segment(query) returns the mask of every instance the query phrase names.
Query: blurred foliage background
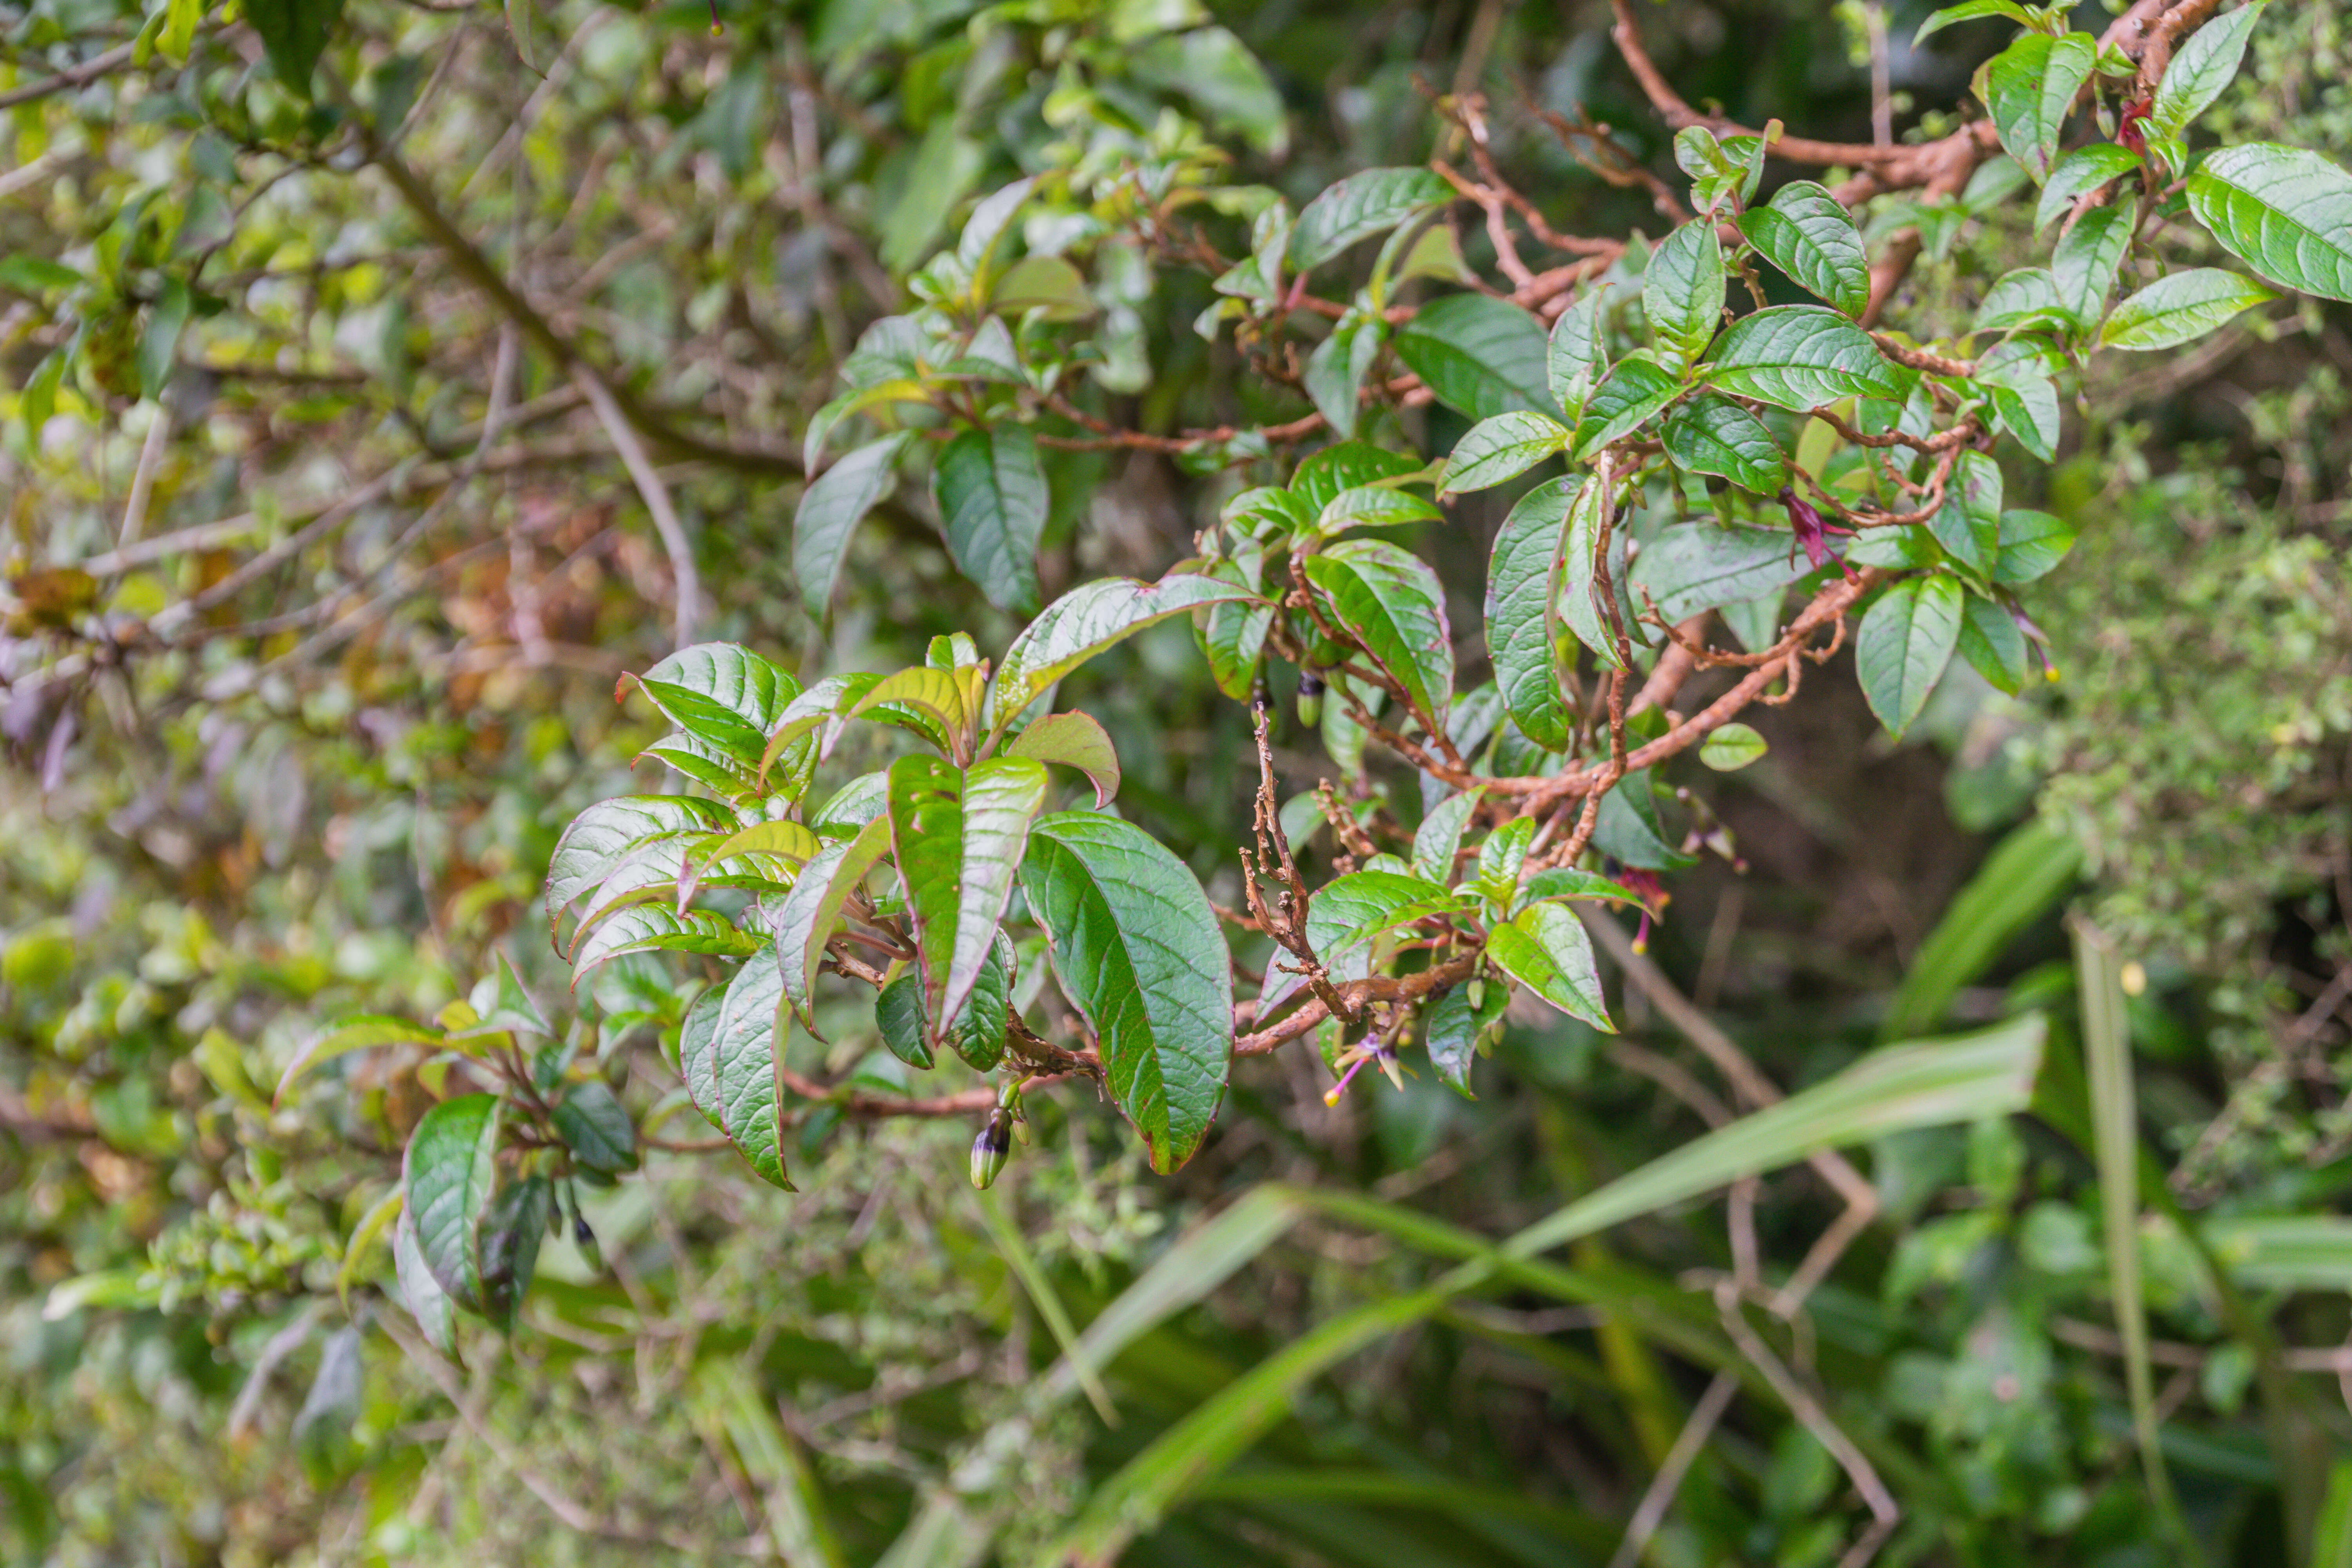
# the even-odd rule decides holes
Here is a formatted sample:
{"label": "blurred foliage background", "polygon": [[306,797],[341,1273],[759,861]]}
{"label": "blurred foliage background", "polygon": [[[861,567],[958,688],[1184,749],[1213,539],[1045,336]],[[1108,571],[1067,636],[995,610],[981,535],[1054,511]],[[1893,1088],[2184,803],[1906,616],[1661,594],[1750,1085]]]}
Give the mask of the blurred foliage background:
{"label": "blurred foliage background", "polygon": [[[595,1245],[551,1241],[519,1331],[444,1360],[386,1296],[388,1253],[367,1221],[422,1105],[415,1075],[350,1059],[281,1104],[287,1064],[336,1019],[357,1012],[431,1016],[505,952],[545,997],[563,990],[535,896],[556,832],[585,803],[633,787],[628,759],[657,731],[612,690],[681,639],[737,638],[808,669],[918,661],[951,629],[1000,648],[1016,625],[957,576],[919,507],[887,506],[858,533],[829,620],[801,604],[789,569],[801,434],[866,326],[974,198],[1024,172],[1203,154],[1302,200],[1358,168],[1421,161],[1434,142],[1429,93],[1484,90],[1497,155],[1561,225],[1663,230],[1639,192],[1597,179],[1546,132],[1536,110],[1582,111],[1667,168],[1664,136],[1610,44],[1607,5],[837,0],[772,6],[358,0],[341,16],[320,107],[262,69],[262,46],[232,13],[121,0],[0,4],[0,496],[8,585],[0,718],[0,1561],[62,1564],[1031,1561],[1107,1473],[1255,1362],[1338,1308],[1405,1288],[1427,1251],[1311,1214],[1197,1305],[1139,1338],[1105,1373],[1105,1411],[1041,1385],[1055,1343],[1025,1271],[1083,1323],[1203,1215],[1267,1178],[1493,1237],[1701,1132],[1689,1047],[1657,994],[1685,995],[1781,1084],[1810,1082],[1892,1032],[2074,1004],[2063,913],[2091,915],[2129,962],[2122,973],[2156,1202],[2141,1236],[2164,1453],[2196,1548],[2208,1561],[2352,1563],[2352,1264],[2322,1253],[2298,1273],[2219,1291],[2168,1207],[2221,1221],[2344,1208],[2352,1158],[2352,318],[2341,307],[2284,306],[2082,390],[2058,463],[2015,496],[2080,521],[2084,542],[2029,598],[2061,678],[2023,700],[1955,668],[1908,743],[1879,737],[1850,679],[1755,720],[1772,743],[1707,798],[1737,845],[1671,882],[1644,985],[1611,1039],[1517,1016],[1467,1101],[1409,1077],[1327,1105],[1304,1052],[1251,1060],[1202,1157],[1150,1176],[1114,1114],[1071,1097],[983,1204],[962,1174],[970,1127],[843,1129],[803,1151],[800,1193],[750,1182],[675,1123],[643,1171],[588,1204]],[[1721,1208],[1696,1203],[1572,1249],[1580,1301],[1498,1293],[1375,1346],[1126,1559],[1139,1563],[1607,1563],[1662,1465],[1688,1468],[1643,1560],[1661,1564],[1837,1562],[1863,1508],[1809,1421],[1726,1336],[1702,1288],[1730,1263]],[[2042,1115],[1889,1140],[1867,1152],[1880,1214],[1775,1351],[1900,1500],[1885,1561],[2127,1566],[2183,1552],[2130,1446],[2096,1185],[2080,1118],[2059,1089]],[[1898,134],[1948,125],[1993,38],[1956,27],[1916,49],[1917,1],[1677,0],[1641,6],[1653,53],[1692,101],[1821,135],[1868,139],[1874,35]],[[1246,717],[1215,692],[1181,624],[1139,638],[1073,680],[1119,743],[1124,807],[1237,902],[1231,847],[1247,830]],[[1190,276],[1105,263],[1092,280],[1118,416],[1146,430],[1279,416],[1191,324],[1213,302]],[[1214,512],[1213,479],[1159,453],[1052,453],[1056,506],[1041,565],[1046,596],[1089,573],[1156,575]],[[2214,130],[2352,150],[2352,10],[2331,0],[2280,5]],[[670,437],[649,440],[676,519],[650,517],[584,394],[484,296],[483,261]],[[1931,315],[2031,253],[2021,212],[1969,220],[1907,286]],[[675,1029],[690,982],[626,961],[576,1002],[591,1041]],[[1755,1201],[1768,1273],[1793,1269],[1840,1205],[1802,1172]],[[394,126],[446,229],[400,199],[336,117],[336,101]],[[1472,499],[1422,542],[1475,581],[1501,503]],[[1732,1401],[1710,1441],[1678,1454],[1675,1437],[1720,1371]]]}

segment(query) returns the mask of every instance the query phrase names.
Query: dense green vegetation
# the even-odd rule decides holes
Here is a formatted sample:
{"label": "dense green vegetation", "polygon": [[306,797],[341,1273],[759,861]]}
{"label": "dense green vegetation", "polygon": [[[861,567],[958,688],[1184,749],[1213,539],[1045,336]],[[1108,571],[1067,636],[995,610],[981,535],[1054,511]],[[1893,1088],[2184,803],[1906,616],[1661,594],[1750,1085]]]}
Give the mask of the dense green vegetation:
{"label": "dense green vegetation", "polygon": [[791,6],[37,0],[0,7],[0,488],[8,506],[0,658],[0,1561],[52,1563],[776,1562],[801,1564],[2231,1564],[2352,1568],[2352,863],[2351,9],[2327,3],[1672,0],[1208,8],[1196,0]]}

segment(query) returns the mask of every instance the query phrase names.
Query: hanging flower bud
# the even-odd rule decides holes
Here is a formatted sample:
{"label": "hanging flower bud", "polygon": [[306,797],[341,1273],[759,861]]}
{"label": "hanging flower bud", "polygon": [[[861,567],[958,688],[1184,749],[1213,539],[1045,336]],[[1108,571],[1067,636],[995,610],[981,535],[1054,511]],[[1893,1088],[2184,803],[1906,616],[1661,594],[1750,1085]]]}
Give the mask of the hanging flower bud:
{"label": "hanging flower bud", "polygon": [[2136,154],[2145,157],[2147,152],[2146,134],[2141,122],[2152,117],[2152,104],[2148,99],[2140,99],[2126,105],[2119,121],[2115,139],[2116,142]]}
{"label": "hanging flower bud", "polygon": [[600,1246],[593,1230],[584,1217],[575,1216],[573,1226],[573,1238],[576,1246],[592,1268],[601,1270],[603,1267]]}
{"label": "hanging flower bud", "polygon": [[1013,1116],[1001,1107],[991,1111],[986,1123],[971,1145],[970,1163],[970,1179],[976,1189],[985,1190],[991,1186],[1003,1167],[1009,1155],[1013,1132]]}
{"label": "hanging flower bud", "polygon": [[1311,730],[1319,725],[1326,683],[1322,677],[1315,668],[1302,668],[1297,689],[1297,713],[1301,725]]}

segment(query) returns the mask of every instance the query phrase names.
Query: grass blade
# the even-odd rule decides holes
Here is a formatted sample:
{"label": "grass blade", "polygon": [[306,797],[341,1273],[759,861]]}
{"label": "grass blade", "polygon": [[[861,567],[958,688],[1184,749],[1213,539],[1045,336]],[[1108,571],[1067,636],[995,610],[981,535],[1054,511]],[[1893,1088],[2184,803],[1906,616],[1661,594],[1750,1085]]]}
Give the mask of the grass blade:
{"label": "grass blade", "polygon": [[2034,819],[2013,830],[1997,845],[1977,873],[1954,899],[1916,953],[1891,1003],[1881,1030],[1883,1039],[1915,1037],[1935,1027],[1961,987],[1979,976],[2022,931],[2052,908],[2073,885],[2081,865],[2081,852],[2074,842]]}
{"label": "grass blade", "polygon": [[1078,1356],[1077,1333],[1053,1285],[1021,1233],[1004,1211],[1001,1197],[994,1189],[977,1190],[974,1194],[990,1237],[1045,1321],[1072,1368],[1076,1380],[1106,1426],[1118,1426],[1118,1415],[1091,1362]]}

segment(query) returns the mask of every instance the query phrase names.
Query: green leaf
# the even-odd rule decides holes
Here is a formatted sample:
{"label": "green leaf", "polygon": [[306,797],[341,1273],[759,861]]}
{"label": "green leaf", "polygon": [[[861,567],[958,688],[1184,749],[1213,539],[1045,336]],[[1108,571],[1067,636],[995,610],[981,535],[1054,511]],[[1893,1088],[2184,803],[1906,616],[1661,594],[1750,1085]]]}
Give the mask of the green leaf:
{"label": "green leaf", "polygon": [[1456,857],[1465,830],[1483,797],[1483,787],[1475,786],[1450,796],[1428,810],[1416,832],[1412,854],[1414,869],[1424,879],[1441,887],[1451,883]]}
{"label": "green leaf", "polygon": [[2352,174],[2311,151],[2269,143],[2252,143],[2223,148],[2208,156],[2189,178],[2187,192],[2192,212],[2223,247],[2272,282],[2306,293],[2339,300],[2352,300]]}
{"label": "green leaf", "polygon": [[552,1125],[576,1161],[584,1167],[611,1173],[634,1170],[638,1163],[636,1127],[613,1090],[603,1079],[591,1079],[571,1085],[551,1112]]}
{"label": "green leaf", "polygon": [[1591,871],[1574,868],[1550,868],[1527,879],[1518,889],[1513,903],[1514,911],[1546,900],[1612,900],[1639,906],[1643,901],[1639,895],[1617,881]]}
{"label": "green leaf", "polygon": [[2039,183],[2047,179],[2063,127],[2072,110],[2075,97],[2091,76],[2096,58],[2096,44],[2088,35],[2071,33],[2058,38],[2036,32],[2021,37],[1990,63],[1983,77],[1985,99],[2000,141],[2012,158]]}
{"label": "green leaf", "polygon": [[929,1039],[926,1009],[920,975],[911,970],[882,987],[874,1006],[877,1026],[885,1045],[896,1058],[919,1070],[929,1070],[935,1064],[935,1057]]}
{"label": "green leaf", "polygon": [[1130,823],[1097,814],[1070,812],[1045,816],[1034,825],[1020,875],[1029,907],[1048,935],[1062,991],[1085,1017],[1098,1043],[1111,1095],[1146,1141],[1154,1169],[1165,1174],[1181,1165],[1197,1150],[1223,1094],[1233,1037],[1230,961],[1214,914],[1193,876],[1171,853]]}
{"label": "green leaf", "polygon": [[2082,856],[2073,840],[2035,818],[2011,831],[1952,900],[1914,956],[1890,1004],[1880,1037],[1895,1040],[1937,1027],[1961,989],[1987,973],[2011,943],[2064,898],[2081,870]]}
{"label": "green leaf", "polygon": [[677,910],[660,903],[646,903],[621,910],[598,924],[572,954],[574,991],[582,979],[601,964],[631,953],[661,951],[745,958],[761,947],[761,939],[744,931],[720,915],[699,910]]}
{"label": "green leaf", "polygon": [[946,1031],[948,1043],[972,1068],[983,1072],[992,1070],[1003,1058],[1010,1021],[1012,994],[1016,973],[1015,952],[1010,938],[1000,929],[993,937],[988,958],[984,962],[965,1005]]}
{"label": "green leaf", "polygon": [[1762,735],[1746,723],[1733,722],[1722,725],[1709,734],[1699,752],[1701,763],[1720,773],[1737,771],[1760,760],[1769,749]]}
{"label": "green leaf", "polygon": [[1990,457],[1974,450],[1959,453],[1941,505],[1928,521],[1930,530],[1948,554],[1985,580],[1990,577],[1997,559],[2003,485],[2000,469]]}
{"label": "green leaf", "polygon": [[950,548],[959,570],[999,608],[1016,613],[1034,611],[1038,595],[1034,557],[1049,509],[1049,492],[1033,435],[1025,426],[1003,422],[988,430],[964,430],[947,444],[937,459],[934,483]]}
{"label": "green leaf", "polygon": [[1549,335],[1547,348],[1547,387],[1571,425],[1580,419],[1583,405],[1592,388],[1607,374],[1609,366],[1601,309],[1608,285],[1589,286],[1580,298],[1561,313]]}
{"label": "green leaf", "polygon": [[2000,278],[1986,295],[1974,318],[1971,331],[2008,331],[2029,327],[2042,328],[2065,324],[2065,310],[2061,302],[2053,276],[2048,268],[2032,267],[2013,270]]}
{"label": "green leaf", "polygon": [[1668,457],[1682,467],[1696,473],[1717,475],[1754,493],[1771,497],[1789,483],[1788,460],[1763,423],[1741,405],[1709,393],[1676,406],[1668,416],[1661,434]]}
{"label": "green leaf", "polygon": [[769,922],[775,938],[784,994],[806,1025],[814,1026],[811,1001],[816,972],[826,945],[838,928],[842,909],[890,845],[890,823],[887,812],[869,819],[856,837],[828,845],[803,870],[791,891],[776,903]]}
{"label": "green leaf", "polygon": [[1381,317],[1352,312],[1339,322],[1308,359],[1303,383],[1308,396],[1334,433],[1343,438],[1354,436],[1357,426],[1361,386],[1375,361],[1385,336],[1386,325]]}
{"label": "green leaf", "polygon": [[688,1009],[681,1025],[678,1049],[678,1071],[692,1103],[716,1131],[724,1131],[719,1107],[716,1055],[717,1025],[725,993],[724,985],[700,993]]}
{"label": "green leaf", "polygon": [[1301,211],[1290,235],[1290,263],[1300,271],[1313,269],[1363,238],[1392,229],[1418,215],[1444,205],[1454,199],[1453,187],[1441,176],[1424,168],[1391,167],[1361,171],[1326,189]]}
{"label": "green leaf", "polygon": [[1360,439],[1337,442],[1318,451],[1300,462],[1286,489],[1292,504],[1284,513],[1298,527],[1311,527],[1316,518],[1345,491],[1409,478],[1424,472],[1424,465],[1416,458],[1379,447]]}
{"label": "green leaf", "polygon": [[474,1231],[488,1202],[495,1175],[494,1153],[499,1135],[499,1101],[495,1095],[477,1092],[435,1104],[416,1123],[404,1157],[403,1175],[406,1215],[413,1221],[418,1251],[432,1278],[447,1296],[470,1310],[481,1310],[481,1283],[474,1247]]}
{"label": "green leaf", "polygon": [[1680,869],[1696,863],[1696,857],[1680,851],[1669,839],[1658,808],[1654,781],[1647,768],[1632,771],[1602,797],[1592,841],[1595,847],[1629,868],[1654,870]]}
{"label": "green leaf", "polygon": [[769,733],[800,689],[798,683],[766,659],[737,644],[707,643],[677,651],[637,678],[624,678],[624,685],[635,684],[675,725],[747,766],[757,767],[765,751]]}
{"label": "green leaf", "polygon": [[852,721],[865,719],[913,731],[944,752],[957,752],[972,725],[971,704],[979,685],[978,672],[971,669],[942,670],[925,666],[901,669],[872,684],[845,706],[827,731],[822,751],[829,754],[841,731]]}
{"label": "green leaf", "polygon": [[1422,1018],[1423,1036],[1431,1063],[1440,1079],[1466,1099],[1476,1099],[1471,1088],[1471,1071],[1477,1047],[1488,1027],[1502,1018],[1509,999],[1508,988],[1500,984],[1488,984],[1481,1005],[1471,1003],[1468,986],[1450,986],[1437,994],[1427,1005]]}
{"label": "green leaf", "polygon": [[[1234,700],[1247,700],[1255,679],[1262,664],[1264,646],[1273,626],[1274,606],[1261,602],[1235,602],[1210,605],[1196,614],[1195,623],[1199,639],[1218,689]],[[1228,567],[1219,567],[1221,576]]]}
{"label": "green leaf", "polygon": [[727,983],[712,1023],[710,1049],[720,1128],[758,1176],[784,1190],[794,1190],[784,1163],[780,1120],[781,1107],[775,1071],[785,998],[779,952],[772,948],[749,960]]}
{"label": "green leaf", "polygon": [[[1600,531],[1605,500],[1602,487],[1586,482],[1574,490],[1568,502],[1568,521],[1557,614],[1577,640],[1612,669],[1623,667],[1601,596],[1601,575],[1598,570]],[[1610,584],[1616,590],[1617,609],[1630,641],[1640,638],[1627,586],[1625,529],[1613,529],[1609,549]]]}
{"label": "green leaf", "polygon": [[1349,540],[1307,558],[1304,569],[1310,583],[1323,593],[1335,620],[1360,638],[1379,667],[1402,688],[1423,718],[1442,728],[1453,691],[1454,660],[1443,587],[1433,572],[1419,559],[1383,541]]}
{"label": "green leaf", "polygon": [[1365,486],[1343,491],[1326,505],[1317,519],[1317,531],[1329,537],[1354,528],[1400,526],[1441,520],[1444,514],[1429,501],[1402,489],[1388,486]]}
{"label": "green leaf", "polygon": [[828,616],[838,576],[855,528],[891,488],[896,459],[913,437],[904,430],[859,447],[836,461],[805,488],[794,517],[793,567],[804,609],[815,619]]}
{"label": "green leaf", "polygon": [[20,253],[0,258],[0,286],[28,294],[40,294],[48,290],[73,288],[85,281],[82,273],[54,259]]}
{"label": "green leaf", "polygon": [[135,364],[142,398],[153,400],[162,395],[172,375],[180,342],[194,303],[187,283],[177,278],[165,279],[151,309],[136,351]]}
{"label": "green leaf", "polygon": [[1931,35],[1957,23],[1990,16],[2002,16],[2024,26],[2032,25],[2032,17],[2017,0],[1962,0],[1962,3],[1940,8],[1923,22],[1914,36],[1914,47]]}
{"label": "green leaf", "polygon": [[2037,206],[2034,226],[2037,234],[2055,219],[2063,216],[2081,195],[2143,165],[2140,155],[2115,142],[2094,142],[2067,153],[2052,170]]}
{"label": "green leaf", "polygon": [[442,1037],[439,1031],[405,1019],[379,1016],[360,1016],[321,1033],[302,1048],[284,1069],[272,1103],[282,1103],[289,1089],[311,1069],[350,1052],[396,1044],[438,1045]]}
{"label": "green leaf", "polygon": [[2099,321],[2131,243],[2137,211],[2126,205],[2095,209],[2084,215],[2058,243],[2053,257],[2052,272],[2059,301],[2079,324],[2087,329]]}
{"label": "green leaf", "polygon": [[1094,314],[1097,308],[1080,271],[1066,258],[1055,256],[1029,256],[1013,262],[996,280],[989,300],[990,308],[1016,321],[1030,310],[1039,311],[1043,320],[1057,322],[1077,321]]}
{"label": "green leaf", "polygon": [[1643,276],[1643,312],[1658,342],[1662,360],[1674,366],[1686,365],[1696,358],[1721,328],[1726,274],[1722,249],[1714,220],[1702,217],[1678,226],[1654,250]]}
{"label": "green leaf", "polygon": [[1630,574],[1634,586],[1646,592],[1666,620],[1675,623],[1706,609],[1748,600],[1784,586],[1811,569],[1789,531],[1746,524],[1726,527],[1704,521],[1668,527],[1648,542]]}
{"label": "green leaf", "polygon": [[979,974],[1008,902],[1031,823],[1044,807],[1048,781],[1044,763],[1018,756],[997,757],[962,771],[934,758],[918,754],[899,758],[889,769],[889,822],[895,855],[912,915],[927,1016],[938,1021],[951,1018],[961,1009]]}
{"label": "green leaf", "polygon": [[1118,793],[1122,775],[1113,742],[1097,721],[1080,711],[1045,716],[1033,722],[1006,749],[1006,755],[1073,767],[1086,774],[1096,792],[1097,808],[1108,804]]}
{"label": "green leaf", "polygon": [[493,1195],[484,1212],[473,1240],[480,1280],[482,1315],[503,1332],[511,1332],[520,1305],[533,1279],[541,1240],[547,1228],[553,1202],[551,1184],[544,1175],[532,1175],[505,1184]]}
{"label": "green leaf", "polygon": [[1426,302],[1393,339],[1396,353],[1440,401],[1476,420],[1519,408],[1542,412],[1549,404],[1547,347],[1543,330],[1536,319],[1514,304],[1481,294],[1461,292]]}
{"label": "green leaf", "polygon": [[1993,601],[1972,595],[1967,600],[1957,647],[1960,656],[1992,686],[2013,696],[2021,690],[2027,676],[2027,649],[2023,633],[2008,609]]}
{"label": "green leaf", "polygon": [[[1440,883],[1394,870],[1363,869],[1339,876],[1315,891],[1308,909],[1306,934],[1318,959],[1337,981],[1361,980],[1370,974],[1376,938],[1398,925],[1429,914],[1453,911],[1458,905]],[[1277,962],[1260,994],[1257,1016],[1264,1017],[1307,985],[1304,974]]]}
{"label": "green leaf", "polygon": [[1005,727],[1044,690],[1078,666],[1145,627],[1206,604],[1258,597],[1246,588],[1207,576],[1176,574],[1152,584],[1124,578],[1100,579],[1082,584],[1046,607],[1009,647],[989,691],[988,723],[992,730]]}
{"label": "green leaf", "polygon": [[1564,574],[1567,516],[1582,480],[1570,477],[1538,486],[1515,505],[1497,531],[1490,558],[1484,606],[1487,650],[1496,683],[1514,721],[1528,738],[1548,748],[1564,748],[1571,736],[1572,721],[1560,695],[1557,668],[1557,607]]}
{"label": "green leaf", "polygon": [[2173,347],[2210,333],[2246,310],[2278,298],[2272,289],[2246,276],[2215,268],[2192,268],[2170,274],[2122,300],[2109,315],[2100,331],[2100,346],[2136,351],[2150,351]]}
{"label": "green leaf", "polygon": [[1958,636],[1965,594],[1958,582],[1948,575],[1909,579],[1892,585],[1864,616],[1858,633],[1856,655],[1858,676],[1871,708],[1892,735],[1899,740],[1918,715],[1948,661]]}
{"label": "green leaf", "polygon": [[2148,120],[2150,132],[2167,138],[2179,138],[2191,121],[2217,100],[2238,72],[2250,35],[2269,0],[2251,0],[2250,4],[2205,23],[2181,42],[2157,88]]}
{"label": "green leaf", "polygon": [[1526,411],[1512,411],[1483,420],[1464,435],[1450,456],[1438,498],[1488,489],[1514,478],[1564,448],[1571,432],[1546,415]]}
{"label": "green leaf", "polygon": [[2030,452],[2046,462],[2053,459],[2062,430],[2062,415],[2053,374],[2063,363],[2053,351],[2037,337],[2020,335],[1997,343],[1979,363],[1975,384],[1991,402],[1998,426],[2011,435]]}
{"label": "green leaf", "polygon": [[343,0],[248,0],[244,14],[261,39],[274,68],[283,83],[299,98],[309,100],[316,65],[341,16]]}
{"label": "green leaf", "polygon": [[1749,210],[1738,220],[1740,231],[1761,254],[1789,278],[1849,317],[1859,317],[1869,304],[1870,289],[1867,255],[1850,213],[1826,188],[1812,181],[1794,181],[1780,188],[1765,206]]}
{"label": "green leaf", "polygon": [[1724,391],[1802,413],[1849,396],[1879,397],[1899,401],[1905,394],[1866,332],[1834,311],[1821,306],[1779,306],[1754,312],[1735,322],[1717,342],[1706,370],[1708,379]]}
{"label": "green leaf", "polygon": [[427,1342],[445,1355],[455,1355],[455,1303],[435,1278],[424,1258],[413,1218],[404,1208],[394,1227],[394,1247],[395,1276],[400,1300],[416,1321]]}
{"label": "green leaf", "polygon": [[1587,397],[1576,432],[1573,457],[1577,462],[1586,461],[1606,446],[1642,426],[1681,393],[1682,385],[1673,374],[1645,358],[1627,357]]}
{"label": "green leaf", "polygon": [[1530,907],[1490,931],[1486,956],[1500,969],[1560,1011],[1603,1032],[1615,1033],[1615,1026],[1609,1018],[1589,935],[1577,913],[1559,903],[1544,902]]}
{"label": "green leaf", "polygon": [[1999,559],[1994,574],[1995,581],[2002,585],[2016,586],[2037,580],[2057,565],[2074,544],[2079,531],[2074,523],[2048,513],[2026,510],[2013,510],[2004,513],[2000,521]]}
{"label": "green leaf", "polygon": [[2352,1289],[2352,1222],[2337,1214],[2299,1214],[2295,1215],[2212,1216],[2204,1220],[2200,1229],[2236,1282],[2254,1289],[2323,1291],[2336,1295]]}

